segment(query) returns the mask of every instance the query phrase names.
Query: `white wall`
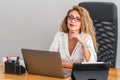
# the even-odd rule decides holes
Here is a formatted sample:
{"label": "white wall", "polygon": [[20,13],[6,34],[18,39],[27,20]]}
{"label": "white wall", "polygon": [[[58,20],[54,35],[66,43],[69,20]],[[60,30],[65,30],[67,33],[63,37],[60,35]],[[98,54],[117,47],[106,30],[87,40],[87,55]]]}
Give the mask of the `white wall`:
{"label": "white wall", "polygon": [[[77,5],[80,1],[88,1],[86,0],[47,0],[0,0],[0,59],[2,60],[1,58],[8,55],[9,56],[18,56],[22,57],[20,49],[23,48],[28,48],[37,49],[48,50],[53,38],[55,34],[59,29],[61,22],[66,14],[67,10],[71,8],[72,8],[73,5]],[[120,1],[114,0],[109,0],[110,2],[114,2],[118,7],[118,11],[120,14]],[[120,54],[118,54],[117,58],[117,67],[120,67],[120,60],[118,57]],[[119,44],[120,42],[118,42],[118,53],[120,52],[120,46]],[[90,1],[103,1],[101,0],[87,0]],[[120,15],[119,18],[120,20]],[[119,24],[120,26],[120,21]],[[118,33],[120,30],[120,28],[119,30]],[[119,36],[120,38],[120,35],[118,35]]]}

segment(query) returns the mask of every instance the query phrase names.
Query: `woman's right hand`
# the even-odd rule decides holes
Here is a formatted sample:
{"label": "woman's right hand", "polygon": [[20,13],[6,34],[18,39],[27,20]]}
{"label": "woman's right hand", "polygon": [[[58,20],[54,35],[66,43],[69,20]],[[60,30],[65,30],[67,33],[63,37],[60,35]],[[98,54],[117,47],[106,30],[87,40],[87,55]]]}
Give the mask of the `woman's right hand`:
{"label": "woman's right hand", "polygon": [[65,68],[72,68],[73,66],[73,62],[62,62],[62,66]]}

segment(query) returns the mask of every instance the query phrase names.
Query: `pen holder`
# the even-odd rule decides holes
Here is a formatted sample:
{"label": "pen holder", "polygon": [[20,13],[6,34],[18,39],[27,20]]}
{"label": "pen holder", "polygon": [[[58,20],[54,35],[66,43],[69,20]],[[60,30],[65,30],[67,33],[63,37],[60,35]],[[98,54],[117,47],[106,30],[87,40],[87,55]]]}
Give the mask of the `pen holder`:
{"label": "pen holder", "polygon": [[5,65],[5,73],[16,74],[20,74],[25,73],[25,69],[21,64],[20,66],[19,62],[14,62],[16,61],[12,62],[7,62],[6,60]]}

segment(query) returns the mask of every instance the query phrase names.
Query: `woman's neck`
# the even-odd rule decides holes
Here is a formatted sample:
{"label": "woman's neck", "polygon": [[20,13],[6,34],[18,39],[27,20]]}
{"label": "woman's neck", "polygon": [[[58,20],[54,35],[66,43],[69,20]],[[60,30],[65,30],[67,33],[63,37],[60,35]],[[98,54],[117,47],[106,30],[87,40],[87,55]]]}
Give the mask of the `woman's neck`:
{"label": "woman's neck", "polygon": [[80,33],[79,30],[77,31],[69,31],[68,35],[69,33],[69,35],[73,33],[78,33],[79,34]]}
{"label": "woman's neck", "polygon": [[75,38],[71,39],[71,35],[75,33],[75,34],[80,32],[73,31],[69,31],[68,36],[68,40],[71,41],[75,41],[76,43],[77,40]]}

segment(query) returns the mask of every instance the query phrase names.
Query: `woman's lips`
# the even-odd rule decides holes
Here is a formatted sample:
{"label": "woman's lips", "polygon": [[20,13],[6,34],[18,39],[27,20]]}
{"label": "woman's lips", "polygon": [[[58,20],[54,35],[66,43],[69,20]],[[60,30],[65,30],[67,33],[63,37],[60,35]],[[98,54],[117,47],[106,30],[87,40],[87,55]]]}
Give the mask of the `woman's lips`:
{"label": "woman's lips", "polygon": [[70,24],[71,27],[76,26],[74,24]]}

